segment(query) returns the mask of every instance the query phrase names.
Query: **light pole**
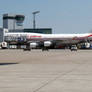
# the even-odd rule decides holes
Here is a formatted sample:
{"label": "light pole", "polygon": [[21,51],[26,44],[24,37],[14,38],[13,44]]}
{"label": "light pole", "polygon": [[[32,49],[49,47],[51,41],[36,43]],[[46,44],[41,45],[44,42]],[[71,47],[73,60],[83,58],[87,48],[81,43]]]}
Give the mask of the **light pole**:
{"label": "light pole", "polygon": [[36,27],[35,15],[41,11],[36,11],[32,13],[33,15],[33,29],[37,28]]}

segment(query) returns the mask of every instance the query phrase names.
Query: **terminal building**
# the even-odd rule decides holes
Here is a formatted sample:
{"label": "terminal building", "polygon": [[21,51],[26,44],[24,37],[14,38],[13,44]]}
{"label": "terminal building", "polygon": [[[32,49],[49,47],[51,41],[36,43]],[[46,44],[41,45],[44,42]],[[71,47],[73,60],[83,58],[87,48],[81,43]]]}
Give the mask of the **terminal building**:
{"label": "terminal building", "polygon": [[50,28],[40,28],[34,29],[30,28],[26,28],[21,30],[19,29],[13,30],[9,30],[9,32],[24,32],[31,33],[35,33],[48,34],[52,34],[52,29]]}

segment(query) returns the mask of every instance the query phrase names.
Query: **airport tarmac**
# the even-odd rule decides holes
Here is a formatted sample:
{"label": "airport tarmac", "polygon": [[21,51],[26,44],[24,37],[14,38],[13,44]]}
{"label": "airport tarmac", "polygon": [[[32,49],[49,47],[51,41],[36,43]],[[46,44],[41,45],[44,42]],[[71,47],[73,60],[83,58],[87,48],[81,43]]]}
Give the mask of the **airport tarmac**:
{"label": "airport tarmac", "polygon": [[77,51],[63,50],[52,50],[48,51],[34,50],[30,51],[16,50],[0,50],[0,92],[92,92],[92,50],[79,50],[76,52]]}

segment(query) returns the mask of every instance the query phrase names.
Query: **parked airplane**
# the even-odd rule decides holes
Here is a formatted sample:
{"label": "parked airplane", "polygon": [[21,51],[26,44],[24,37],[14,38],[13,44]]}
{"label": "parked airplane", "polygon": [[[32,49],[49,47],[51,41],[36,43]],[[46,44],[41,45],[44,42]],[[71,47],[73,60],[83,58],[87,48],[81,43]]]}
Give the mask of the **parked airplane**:
{"label": "parked airplane", "polygon": [[83,42],[87,42],[92,40],[92,33],[78,34],[47,34],[33,33],[18,33],[20,32],[16,33],[10,33],[12,32],[8,33],[10,32],[4,34],[4,35],[6,39],[6,41],[11,38],[13,38],[13,41],[15,39],[19,39],[20,37],[20,40],[23,40],[24,36],[29,43],[30,43],[30,47],[35,47],[39,45],[40,44],[44,45],[42,46],[46,48],[52,46],[50,45],[58,43],[63,44],[72,44],[70,45],[75,44],[77,44]]}

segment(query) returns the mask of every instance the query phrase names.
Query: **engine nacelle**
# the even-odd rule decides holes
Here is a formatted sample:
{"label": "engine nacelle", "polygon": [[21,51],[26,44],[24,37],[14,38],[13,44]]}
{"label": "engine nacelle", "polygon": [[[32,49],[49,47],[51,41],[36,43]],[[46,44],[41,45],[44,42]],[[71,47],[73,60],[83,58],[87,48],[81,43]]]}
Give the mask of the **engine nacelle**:
{"label": "engine nacelle", "polygon": [[90,48],[90,43],[86,42],[85,44],[85,48]]}
{"label": "engine nacelle", "polygon": [[44,47],[48,47],[51,46],[52,42],[50,41],[45,41],[44,43]]}
{"label": "engine nacelle", "polygon": [[30,47],[32,48],[36,48],[38,45],[39,44],[35,42],[31,42],[33,43],[30,43]]}
{"label": "engine nacelle", "polygon": [[2,41],[1,46],[2,49],[6,49],[8,46],[7,47],[7,42],[3,42]]}

